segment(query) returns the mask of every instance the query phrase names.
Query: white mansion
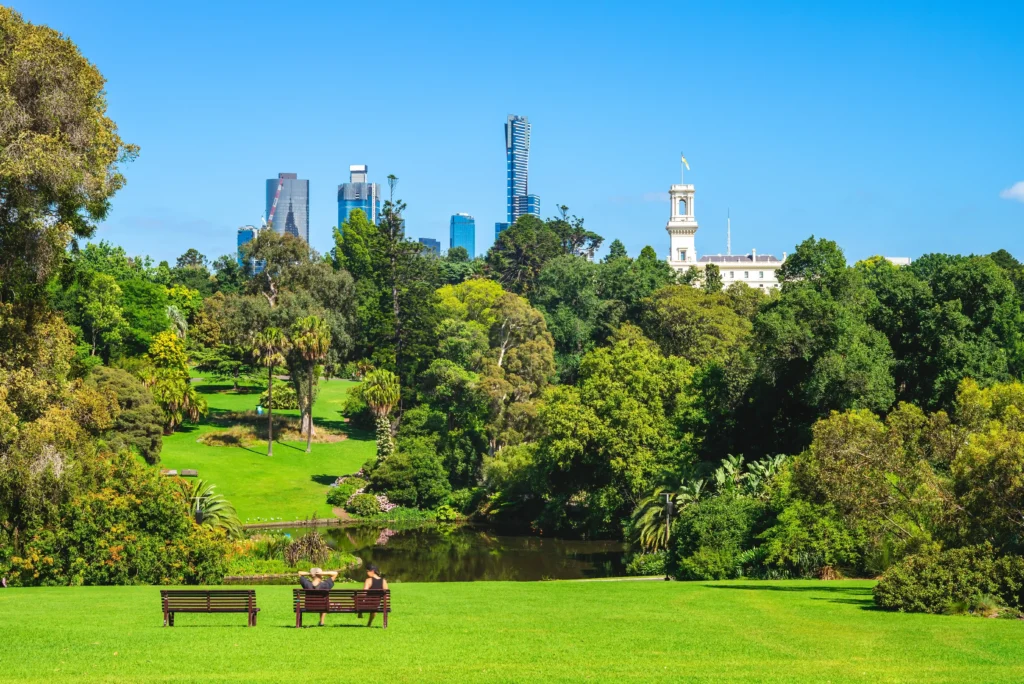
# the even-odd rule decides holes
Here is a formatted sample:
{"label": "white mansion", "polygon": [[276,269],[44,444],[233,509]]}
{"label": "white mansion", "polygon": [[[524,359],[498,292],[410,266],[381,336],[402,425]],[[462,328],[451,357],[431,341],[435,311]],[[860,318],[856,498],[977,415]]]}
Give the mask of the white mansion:
{"label": "white mansion", "polygon": [[779,288],[775,275],[786,257],[784,252],[782,261],[771,255],[758,255],[754,249],[748,255],[708,255],[698,258],[695,247],[695,236],[698,226],[694,213],[694,186],[690,184],[671,185],[669,192],[671,207],[669,220],[666,227],[670,241],[670,253],[667,259],[670,266],[681,272],[693,267],[701,271],[709,264],[715,264],[720,269],[725,288],[738,281],[756,288]]}

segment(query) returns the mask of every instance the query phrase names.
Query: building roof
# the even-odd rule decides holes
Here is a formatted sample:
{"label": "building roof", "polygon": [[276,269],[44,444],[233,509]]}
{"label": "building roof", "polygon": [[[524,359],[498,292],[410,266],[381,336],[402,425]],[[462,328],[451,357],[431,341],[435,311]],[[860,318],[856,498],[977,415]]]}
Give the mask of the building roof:
{"label": "building roof", "polygon": [[707,255],[703,256],[698,259],[698,263],[733,264],[741,264],[758,263],[771,263],[779,264],[783,263],[773,255],[764,255],[760,254],[756,255],[756,259],[751,253],[746,255]]}

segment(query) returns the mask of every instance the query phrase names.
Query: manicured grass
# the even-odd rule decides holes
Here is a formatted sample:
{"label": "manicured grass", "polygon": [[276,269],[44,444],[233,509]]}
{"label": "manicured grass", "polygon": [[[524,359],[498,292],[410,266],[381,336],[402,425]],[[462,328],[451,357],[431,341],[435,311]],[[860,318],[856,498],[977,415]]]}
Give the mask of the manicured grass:
{"label": "manicured grass", "polygon": [[762,582],[698,583],[598,582],[395,584],[392,588],[394,610],[388,630],[359,628],[355,615],[329,616],[326,628],[294,629],[290,586],[258,586],[259,625],[246,629],[244,615],[177,615],[175,628],[162,628],[157,587],[0,589],[3,637],[0,641],[0,681],[286,681],[290,682],[423,681],[523,682],[527,681],[994,682],[1024,680],[1024,624],[1018,621],[889,613],[873,609],[869,582]]}
{"label": "manicured grass", "polygon": [[[312,454],[305,454],[305,442],[274,442],[274,456],[267,458],[265,443],[247,447],[206,446],[195,441],[206,432],[228,429],[211,424],[217,414],[227,411],[255,411],[261,389],[253,387],[234,392],[230,386],[199,381],[196,388],[206,397],[211,415],[198,425],[190,426],[164,439],[160,468],[197,468],[200,477],[217,485],[216,491],[224,495],[235,507],[243,523],[269,519],[298,520],[319,513],[323,518],[332,515],[325,501],[328,486],[337,476],[357,471],[376,452],[372,434],[348,430],[339,412],[347,392],[355,383],[343,380],[323,381],[313,412],[317,424],[348,432],[348,439],[338,442],[313,445]],[[287,415],[298,415],[298,410],[274,412]]]}

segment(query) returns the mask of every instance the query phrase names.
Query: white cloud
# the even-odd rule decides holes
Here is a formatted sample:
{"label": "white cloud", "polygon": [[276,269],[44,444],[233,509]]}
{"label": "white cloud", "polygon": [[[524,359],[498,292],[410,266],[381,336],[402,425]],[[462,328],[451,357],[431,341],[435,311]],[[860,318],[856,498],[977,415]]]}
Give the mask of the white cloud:
{"label": "white cloud", "polygon": [[1000,192],[1000,197],[1004,199],[1013,200],[1024,203],[1024,181],[1018,181],[1010,187]]}

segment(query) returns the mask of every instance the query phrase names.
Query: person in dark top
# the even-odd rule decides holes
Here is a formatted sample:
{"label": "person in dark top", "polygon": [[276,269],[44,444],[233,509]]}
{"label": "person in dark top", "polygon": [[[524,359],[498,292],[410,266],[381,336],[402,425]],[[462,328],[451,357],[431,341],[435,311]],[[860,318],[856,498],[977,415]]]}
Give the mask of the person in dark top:
{"label": "person in dark top", "polygon": [[[388,583],[380,574],[379,568],[375,565],[371,564],[367,566],[367,578],[364,583],[364,590],[372,590],[379,591],[388,589]],[[368,627],[372,625],[376,612],[370,612],[369,620],[367,624]]]}
{"label": "person in dark top", "polygon": [[[312,567],[308,573],[303,571],[298,572],[299,582],[303,589],[310,590],[329,590],[333,588],[335,580],[339,572],[335,571],[324,572],[318,567]],[[320,616],[319,626],[324,626],[325,622],[326,613],[321,613]]]}

